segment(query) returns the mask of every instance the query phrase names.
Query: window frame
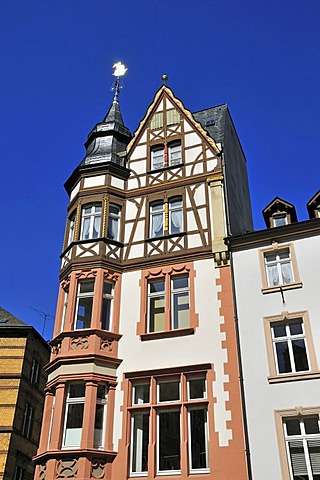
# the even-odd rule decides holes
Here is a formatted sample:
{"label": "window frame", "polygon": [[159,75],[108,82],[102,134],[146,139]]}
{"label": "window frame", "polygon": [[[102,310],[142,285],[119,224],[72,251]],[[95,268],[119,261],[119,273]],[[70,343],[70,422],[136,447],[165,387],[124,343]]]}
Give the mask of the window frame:
{"label": "window frame", "polygon": [[25,405],[23,417],[23,421],[21,431],[21,435],[27,439],[30,440],[31,436],[32,436],[33,424],[35,409],[30,403],[26,403]]}
{"label": "window frame", "polygon": [[[106,237],[107,239],[112,241],[119,242],[120,237],[121,221],[121,215],[122,207],[116,203],[110,202],[108,204],[108,213],[107,220]],[[110,219],[116,219],[117,227],[116,237],[114,238],[110,236],[109,235],[109,225]],[[118,209],[118,213],[111,212],[112,207]]]}
{"label": "window frame", "polygon": [[39,361],[34,357],[33,356],[31,364],[30,377],[30,383],[36,387],[38,387],[39,383],[40,375],[40,371],[41,365]]}
{"label": "window frame", "polygon": [[[211,365],[200,365],[191,367],[185,367],[178,372],[179,368],[171,369],[176,371],[165,373],[158,371],[148,374],[143,378],[144,372],[124,374],[128,382],[127,409],[129,415],[127,426],[129,430],[130,446],[128,453],[129,477],[148,477],[155,470],[156,476],[175,475],[204,474],[210,473],[210,461],[211,457],[209,439],[209,434],[211,430],[212,420],[210,405],[213,401],[212,391],[207,395],[209,385],[211,377]],[[179,469],[160,469],[160,414],[179,412]],[[191,430],[190,411],[201,410],[205,411],[203,428],[204,432],[204,442],[206,458],[206,467],[192,468],[192,463],[195,459],[192,452],[192,438],[194,434]],[[150,451],[150,446],[155,454],[147,459],[147,466],[139,471],[133,471],[133,460],[136,456],[137,449],[140,445],[140,455],[143,455],[143,442],[140,435],[140,444],[135,444],[135,438],[134,420],[137,415],[148,415],[148,445],[144,447],[148,458]],[[180,399],[160,401],[159,394],[159,385],[163,383],[179,381]],[[187,387],[188,378],[202,378],[205,382],[205,392],[202,398],[190,399]],[[149,384],[150,394],[149,403],[134,403],[134,392],[136,385],[145,385]],[[192,369],[199,370],[193,373]],[[139,464],[143,463],[141,458]]]}
{"label": "window frame", "polygon": [[[307,311],[299,311],[297,312],[283,312],[280,314],[271,316],[267,316],[263,318],[266,344],[267,356],[269,370],[268,381],[270,383],[286,382],[320,377],[320,372],[318,368],[317,360],[313,342],[309,316]],[[301,319],[303,326],[305,343],[309,364],[309,370],[303,371],[278,373],[277,361],[273,344],[274,344],[272,333],[272,325],[278,323],[280,324],[293,322],[298,319]]]}
{"label": "window frame", "polygon": [[[286,419],[307,417],[308,416],[318,416],[320,419],[320,406],[318,407],[296,407],[291,409],[275,410],[274,414],[275,418],[276,430],[278,442],[278,448],[280,460],[281,471],[283,480],[293,480],[290,457],[289,457],[287,444],[286,435],[284,427],[284,423]],[[320,440],[320,434],[319,437]]]}
{"label": "window frame", "polygon": [[[297,262],[295,252],[294,245],[291,243],[280,244],[274,241],[270,247],[264,248],[259,250],[259,256],[261,275],[262,285],[261,292],[264,294],[297,288],[299,288],[303,285],[300,279],[299,274]],[[283,252],[288,250],[293,278],[293,282],[287,283],[280,283],[277,285],[269,285],[266,260],[266,255],[271,254],[278,254]]]}
{"label": "window frame", "polygon": [[[165,202],[162,200],[156,200],[149,203],[149,238],[155,239],[164,237],[165,235]],[[162,216],[162,227],[161,234],[157,235],[153,235],[153,225],[154,223],[153,218],[157,216]],[[152,211],[153,207],[154,208],[158,206],[161,206],[162,208],[158,210]]]}
{"label": "window frame", "polygon": [[[95,280],[92,276],[88,278],[82,278],[78,279],[77,286],[75,304],[75,308],[73,322],[73,330],[83,330],[90,329],[92,324],[94,301]],[[85,327],[79,328],[77,328],[79,303],[82,298],[91,298],[92,300],[91,304],[91,308],[90,325]],[[93,283],[93,287],[92,291],[88,292],[80,292],[81,285],[87,283]]]}
{"label": "window frame", "polygon": [[[177,192],[177,194],[166,197],[157,197],[150,200],[148,211],[148,224],[146,230],[147,241],[154,241],[165,238],[185,235],[185,225],[186,221],[184,209],[185,201],[183,193]],[[179,212],[179,217],[181,221],[181,231],[173,232],[174,225],[172,225],[172,214]],[[161,232],[155,236],[153,233],[154,217],[161,216],[162,220],[162,225]],[[173,205],[178,202],[182,203],[179,205]],[[161,207],[157,210],[152,210],[157,207]]]}
{"label": "window frame", "polygon": [[[102,202],[93,202],[82,205],[81,212],[81,218],[80,237],[79,237],[81,241],[94,240],[101,238],[102,232],[102,225],[103,207]],[[88,238],[84,238],[84,223],[86,218],[89,218]],[[99,230],[96,235],[94,235],[95,219],[99,217]],[[85,209],[88,209],[90,206],[91,212],[87,214],[85,213]],[[96,212],[96,207],[100,207],[100,212]]]}
{"label": "window frame", "polygon": [[[287,212],[281,211],[282,212],[277,212],[272,215],[270,219],[271,225],[272,228],[276,228],[280,226],[288,225],[290,223],[290,216]],[[277,220],[282,219],[282,217],[285,221],[283,224],[277,225]]]}
{"label": "window frame", "polygon": [[[109,331],[113,331],[113,314],[114,310],[115,292],[115,283],[107,279],[104,279],[103,284],[102,298],[101,313],[101,329],[104,330]],[[108,324],[109,328],[104,328],[104,322],[103,318],[104,310],[104,300],[108,300],[110,301]],[[106,293],[104,292],[104,288],[105,284],[107,284],[111,285],[111,293]]]}
{"label": "window frame", "polygon": [[[142,271],[142,275],[140,283],[141,293],[141,304],[140,320],[137,325],[137,333],[142,341],[147,340],[176,336],[189,335],[194,333],[199,324],[198,314],[195,311],[195,274],[193,262],[189,262],[184,264],[179,264],[157,268],[150,269]],[[189,326],[175,329],[172,328],[170,307],[171,301],[171,280],[183,276],[188,276],[189,304]],[[165,283],[165,316],[164,321],[165,329],[153,332],[150,332],[149,301],[149,288],[150,282],[162,279]]]}
{"label": "window frame", "polygon": [[[106,384],[98,384],[97,393],[96,405],[95,420],[96,422],[97,410],[97,406],[102,404],[103,408],[102,422],[101,437],[101,441],[99,444],[95,441],[96,437],[96,430],[98,430],[94,428],[94,435],[93,448],[100,449],[104,449],[105,436],[106,430],[107,413],[108,391],[108,385]],[[104,388],[104,395],[103,399],[98,397],[98,392],[99,386],[103,386]]]}
{"label": "window frame", "polygon": [[[62,442],[61,449],[80,449],[81,445],[83,425],[85,405],[86,382],[70,382],[66,387],[66,394],[65,403],[64,416],[62,436]],[[74,405],[79,404],[83,405],[82,418],[82,425],[80,429],[80,433],[79,444],[66,444],[67,430],[67,426],[68,414],[70,405]],[[84,397],[70,397],[70,387],[73,385],[84,385]]]}

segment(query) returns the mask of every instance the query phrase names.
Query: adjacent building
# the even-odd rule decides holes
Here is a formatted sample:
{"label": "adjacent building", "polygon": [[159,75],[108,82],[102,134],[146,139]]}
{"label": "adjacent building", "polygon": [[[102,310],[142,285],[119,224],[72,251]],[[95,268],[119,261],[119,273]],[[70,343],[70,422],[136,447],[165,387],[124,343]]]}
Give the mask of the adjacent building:
{"label": "adjacent building", "polygon": [[319,425],[320,403],[319,399],[320,383],[319,357],[320,333],[320,311],[318,274],[320,267],[320,224],[319,217],[320,191],[307,204],[310,219],[298,222],[294,206],[277,197],[263,211],[267,229],[229,238],[232,259],[236,305],[236,320],[239,328],[248,430],[250,441],[253,478],[258,480],[271,479],[294,480],[315,480],[320,478],[320,430]]}
{"label": "adjacent building", "polygon": [[40,445],[36,458],[36,480],[63,478],[92,479],[113,479],[169,477],[223,480],[229,478],[244,480],[248,478],[246,435],[242,415],[242,405],[229,252],[224,237],[253,230],[245,158],[227,107],[222,105],[191,114],[165,84],[160,88],[133,136],[123,122],[118,99],[119,83],[117,78],[114,100],[104,120],[92,129],[85,144],[86,154],[65,184],[69,198],[66,234],[61,258],[60,287],[50,362],[47,367],[48,379]]}
{"label": "adjacent building", "polygon": [[0,479],[7,480],[32,480],[34,475],[34,465],[31,458],[36,454],[39,441],[44,399],[44,392],[47,376],[43,368],[48,363],[50,352],[49,346],[34,328],[24,323],[4,309],[0,307]]}

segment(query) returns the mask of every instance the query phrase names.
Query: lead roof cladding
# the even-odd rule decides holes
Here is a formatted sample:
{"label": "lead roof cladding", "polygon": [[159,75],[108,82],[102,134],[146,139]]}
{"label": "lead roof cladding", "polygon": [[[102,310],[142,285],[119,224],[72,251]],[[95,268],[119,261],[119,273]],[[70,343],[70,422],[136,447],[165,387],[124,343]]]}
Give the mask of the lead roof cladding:
{"label": "lead roof cladding", "polygon": [[0,327],[10,327],[14,326],[14,327],[18,326],[22,326],[24,327],[28,325],[3,308],[1,306],[0,308]]}
{"label": "lead roof cladding", "polygon": [[200,123],[201,125],[217,143],[223,143],[224,139],[225,132],[225,128],[227,113],[228,109],[226,103],[221,105],[192,113],[194,119]]}

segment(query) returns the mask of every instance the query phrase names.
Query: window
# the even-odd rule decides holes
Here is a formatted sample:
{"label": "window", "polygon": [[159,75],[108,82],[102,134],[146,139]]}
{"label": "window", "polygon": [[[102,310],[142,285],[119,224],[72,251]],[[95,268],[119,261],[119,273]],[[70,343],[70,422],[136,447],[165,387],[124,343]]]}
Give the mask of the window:
{"label": "window", "polygon": [[30,379],[31,384],[38,386],[39,380],[40,369],[40,365],[38,361],[34,358],[33,358],[31,366]]}
{"label": "window", "polygon": [[319,419],[319,415],[309,415],[303,416],[284,418],[283,423],[286,448],[290,469],[290,476],[291,480],[320,480],[320,440]]}
{"label": "window", "polygon": [[268,360],[270,375],[268,379],[270,383],[317,377],[320,375],[318,370],[316,357],[313,344],[310,323],[307,311],[300,311],[291,313],[287,312],[277,315],[264,318],[264,324],[266,340]]}
{"label": "window", "polygon": [[107,233],[107,238],[115,241],[119,240],[119,234],[120,216],[121,208],[118,206],[113,204],[109,204],[108,224]]}
{"label": "window", "polygon": [[183,211],[182,196],[171,197],[167,202],[163,202],[162,200],[154,202],[150,204],[150,238],[154,238],[161,237],[165,235],[174,235],[183,232]]}
{"label": "window", "polygon": [[97,394],[96,411],[95,415],[94,434],[94,448],[102,448],[103,446],[104,431],[105,423],[105,416],[107,400],[107,390],[106,385],[98,385]]}
{"label": "window", "polygon": [[102,309],[101,328],[105,330],[111,330],[112,314],[112,306],[114,297],[113,294],[114,287],[113,283],[108,282],[104,282],[103,291]]}
{"label": "window", "polygon": [[182,232],[182,218],[183,220],[182,213],[182,198],[180,197],[175,197],[169,200],[169,234],[176,234]]}
{"label": "window", "polygon": [[15,467],[14,480],[25,480],[26,471],[21,466],[17,466]]}
{"label": "window", "polygon": [[[186,328],[190,326],[189,286],[189,279],[188,275],[173,276],[172,278],[168,275],[163,278],[148,281],[148,333],[160,331]],[[166,296],[168,303],[166,306]]]}
{"label": "window", "polygon": [[69,227],[68,240],[67,245],[71,245],[69,244],[74,240],[75,226],[75,213],[74,213],[70,216],[69,221]]}
{"label": "window", "polygon": [[291,283],[294,281],[292,266],[289,248],[284,250],[265,254],[265,260],[267,275],[268,282],[268,286],[276,286]]}
{"label": "window", "polygon": [[168,145],[159,145],[151,147],[151,170],[157,170],[162,168],[175,166],[182,164],[182,158],[181,141],[170,142]]}
{"label": "window", "polygon": [[285,213],[281,214],[277,214],[273,215],[273,226],[276,227],[286,225],[288,222],[287,214]]}
{"label": "window", "polygon": [[34,411],[34,409],[30,404],[26,403],[24,411],[23,421],[21,434],[25,437],[25,438],[30,439],[32,431],[32,426]]}
{"label": "window", "polygon": [[150,205],[150,236],[151,238],[160,237],[164,235],[164,203],[161,201],[157,202],[155,202]]}
{"label": "window", "polygon": [[293,244],[280,245],[276,242],[274,242],[270,248],[262,249],[260,252],[261,270],[262,278],[262,293],[269,293],[275,291],[283,290],[302,287],[302,284],[299,278],[297,263]]}
{"label": "window", "polygon": [[275,359],[276,359],[277,370],[278,374],[305,371],[309,370],[309,365],[304,328],[302,319],[296,319],[289,322],[276,322],[271,325],[274,350]]}
{"label": "window", "polygon": [[64,290],[63,289],[64,298],[62,315],[61,330],[62,331],[64,330],[66,318],[66,315],[68,303],[69,290],[68,288]]}
{"label": "window", "polygon": [[63,447],[80,447],[81,438],[82,432],[82,428],[84,408],[85,396],[85,383],[77,383],[73,384],[69,384],[67,392],[65,415],[65,420],[63,440]]}
{"label": "window", "polygon": [[83,329],[90,328],[91,322],[92,311],[94,291],[94,280],[80,280],[78,284],[78,289],[76,305],[75,324],[74,329]]}
{"label": "window", "polygon": [[82,214],[81,231],[80,238],[81,240],[94,239],[100,237],[101,231],[101,222],[102,208],[100,203],[92,204],[84,206],[82,210]]}
{"label": "window", "polygon": [[[182,472],[199,473],[209,472],[208,447],[208,435],[206,377],[206,373],[202,372],[194,375],[186,373],[182,374],[151,376],[144,380],[131,380],[132,392],[132,403],[129,409],[131,416],[131,445],[130,468],[131,475],[147,475],[151,467],[148,456],[148,446],[155,438],[156,446],[156,464],[157,474],[178,474]],[[181,428],[183,424],[188,425],[188,442],[182,442],[182,432]],[[183,466],[183,460],[188,456],[188,464]]]}

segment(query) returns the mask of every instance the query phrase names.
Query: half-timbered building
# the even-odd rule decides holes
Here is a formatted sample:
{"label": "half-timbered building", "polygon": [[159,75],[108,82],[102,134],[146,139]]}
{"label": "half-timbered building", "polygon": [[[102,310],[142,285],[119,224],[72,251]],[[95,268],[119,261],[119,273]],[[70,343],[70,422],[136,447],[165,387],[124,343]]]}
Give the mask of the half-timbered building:
{"label": "half-timbered building", "polygon": [[117,88],[113,102],[103,122],[97,124],[87,137],[85,158],[75,170],[65,184],[69,198],[66,233],[61,260],[60,286],[46,393],[46,401],[40,446],[36,458],[36,479],[76,478],[81,480],[171,477],[186,479],[194,474],[198,480],[247,479],[246,438],[242,415],[242,404],[228,247],[224,241],[225,236],[253,230],[245,158],[227,107],[222,105],[193,113],[187,110],[164,83],[157,93],[133,137],[124,124],[119,105]]}

